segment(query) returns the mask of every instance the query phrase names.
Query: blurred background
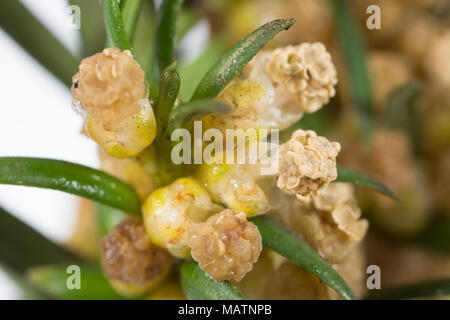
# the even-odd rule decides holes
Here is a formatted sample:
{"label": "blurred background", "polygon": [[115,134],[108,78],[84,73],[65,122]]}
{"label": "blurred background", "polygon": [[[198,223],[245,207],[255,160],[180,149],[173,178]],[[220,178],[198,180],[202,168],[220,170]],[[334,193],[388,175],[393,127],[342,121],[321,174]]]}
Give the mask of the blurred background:
{"label": "blurred background", "polygon": [[[27,156],[63,159],[90,166],[98,167],[95,144],[80,133],[83,120],[75,114],[71,108],[71,93],[63,84],[38,63],[0,28],[0,45],[2,49],[0,65],[0,91],[3,99],[0,118],[0,156]],[[77,197],[63,193],[39,189],[0,185],[0,202],[3,207],[48,237],[58,242],[64,242],[69,239],[74,225],[79,204]],[[69,16],[67,12],[68,3],[64,0],[20,0],[50,30],[74,54],[80,50],[80,38],[78,30],[70,29],[67,22]],[[13,299],[17,297],[17,290],[2,271],[0,278],[0,299]]]}

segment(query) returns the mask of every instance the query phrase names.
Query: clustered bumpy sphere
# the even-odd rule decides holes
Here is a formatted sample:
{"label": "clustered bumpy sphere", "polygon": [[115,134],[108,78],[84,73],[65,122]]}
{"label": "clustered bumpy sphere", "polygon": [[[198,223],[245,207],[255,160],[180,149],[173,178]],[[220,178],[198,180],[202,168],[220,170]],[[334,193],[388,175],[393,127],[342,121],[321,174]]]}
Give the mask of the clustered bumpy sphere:
{"label": "clustered bumpy sphere", "polygon": [[[362,296],[365,290],[363,279],[365,275],[364,268],[365,262],[362,244],[368,229],[368,221],[361,218],[361,211],[357,206],[353,187],[345,183],[330,183],[311,196],[311,201],[307,203],[299,201],[287,195],[277,195],[277,200],[281,205],[269,214],[271,218],[279,222],[300,238],[304,240],[327,261],[332,264],[334,268],[344,279],[358,297]],[[283,284],[272,288],[283,292],[272,291],[269,296],[280,297],[296,297],[306,291],[298,292],[292,292],[296,286],[291,284],[285,279]],[[316,294],[310,298],[323,298],[335,299],[339,296],[332,289],[328,288],[324,297],[322,284],[317,284],[310,290]],[[304,272],[299,266],[297,271],[291,270],[299,273],[300,278]]]}
{"label": "clustered bumpy sphere", "polygon": [[316,250],[329,261],[333,263],[340,263],[355,250],[358,245],[364,238],[368,228],[368,221],[361,218],[361,212],[356,203],[353,187],[351,185],[343,183],[331,183],[321,189],[311,197],[311,201],[307,203],[299,201],[289,201],[287,206],[282,207],[277,212],[270,214],[273,218],[281,222],[294,232],[298,233]]}
{"label": "clustered bumpy sphere", "polygon": [[153,111],[147,98],[147,91],[144,72],[128,50],[122,51],[117,48],[109,48],[82,60],[78,73],[74,75],[72,89],[74,104],[86,119],[87,130],[90,136],[106,150],[111,155],[119,158],[134,157],[152,142],[156,133],[156,126]]}
{"label": "clustered bumpy sphere", "polygon": [[[319,191],[316,199],[309,204],[299,204],[297,214],[293,214],[291,222],[293,227],[302,234],[315,249],[330,261],[334,263],[339,263],[347,257],[364,238],[368,228],[368,220],[361,219],[361,211],[357,206],[353,193],[353,189],[350,185],[338,183],[333,183]],[[329,201],[324,201],[327,197]]]}
{"label": "clustered bumpy sphere", "polygon": [[318,191],[317,195],[313,199],[313,207],[322,212],[328,220],[348,237],[352,242],[360,242],[364,237],[368,228],[368,221],[364,219],[361,219],[361,211],[357,206],[353,188],[351,185],[343,183],[335,183],[330,184]]}
{"label": "clustered bumpy sphere", "polygon": [[309,201],[311,194],[323,186],[337,178],[336,158],[340,150],[340,144],[336,142],[329,142],[326,138],[318,136],[314,131],[297,130],[292,135],[291,139],[287,142],[281,145],[279,149],[279,176],[277,182],[277,186],[286,193],[296,195],[299,200],[304,201]]}
{"label": "clustered bumpy sphere", "polygon": [[320,109],[324,105],[328,103],[331,97],[335,96],[335,89],[334,87],[337,83],[337,73],[331,59],[331,55],[327,51],[324,45],[320,43],[305,43],[297,46],[289,46],[273,50],[268,58],[266,67],[270,78],[275,86],[282,86],[289,93],[293,94],[303,110],[307,112],[314,112]]}
{"label": "clustered bumpy sphere", "polygon": [[223,129],[228,128],[276,128],[282,130],[290,126],[301,118],[304,112],[312,113],[318,110],[330,100],[335,94],[335,86],[337,82],[337,72],[329,54],[322,43],[304,43],[297,46],[290,46],[259,52],[245,67],[241,76],[233,80],[220,94],[218,99],[230,105],[232,109],[230,113],[223,115],[209,115],[204,118],[206,127]]}
{"label": "clustered bumpy sphere", "polygon": [[[72,93],[74,98],[82,103],[86,111],[97,117],[102,118],[106,115],[106,120],[115,120],[108,118],[114,111],[123,113],[125,117],[137,112],[136,105],[130,104],[141,99],[146,96],[145,78],[144,71],[133,58],[129,50],[122,51],[117,48],[109,48],[90,57],[83,59],[79,68],[79,72],[73,77]],[[107,110],[109,109],[121,109],[119,110]]]}
{"label": "clustered bumpy sphere", "polygon": [[122,222],[110,233],[102,240],[102,262],[104,271],[115,287],[122,291],[131,291],[129,295],[133,295],[135,289],[140,293],[149,289],[161,281],[169,271],[174,261],[171,255],[166,251],[150,243],[149,238],[142,223],[138,219],[132,218],[127,218]]}
{"label": "clustered bumpy sphere", "polygon": [[216,280],[233,280],[240,281],[248,271],[252,269],[254,263],[257,261],[262,249],[262,239],[256,226],[251,222],[247,221],[244,213],[235,213],[231,210],[227,209],[209,218],[206,222],[193,225],[188,231],[188,241],[193,259],[197,261],[202,269],[212,276]]}

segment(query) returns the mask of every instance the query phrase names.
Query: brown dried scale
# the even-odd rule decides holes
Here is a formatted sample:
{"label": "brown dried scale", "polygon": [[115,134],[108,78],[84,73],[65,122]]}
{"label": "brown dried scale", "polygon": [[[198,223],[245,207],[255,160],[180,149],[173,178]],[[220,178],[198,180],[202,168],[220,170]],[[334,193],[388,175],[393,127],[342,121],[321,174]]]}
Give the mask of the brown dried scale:
{"label": "brown dried scale", "polygon": [[141,221],[135,218],[127,218],[103,239],[101,248],[102,250],[102,260],[103,270],[113,286],[121,293],[125,295],[136,295],[141,294],[155,286],[166,276],[172,265],[174,260],[165,250],[150,243],[148,236]]}
{"label": "brown dried scale", "polygon": [[311,194],[323,186],[337,178],[336,159],[337,155],[340,150],[340,144],[336,142],[330,142],[326,138],[318,136],[314,131],[297,130],[292,135],[291,139],[287,142],[281,145],[279,149],[279,176],[277,182],[277,186],[286,193],[296,195],[299,200],[309,202]]}

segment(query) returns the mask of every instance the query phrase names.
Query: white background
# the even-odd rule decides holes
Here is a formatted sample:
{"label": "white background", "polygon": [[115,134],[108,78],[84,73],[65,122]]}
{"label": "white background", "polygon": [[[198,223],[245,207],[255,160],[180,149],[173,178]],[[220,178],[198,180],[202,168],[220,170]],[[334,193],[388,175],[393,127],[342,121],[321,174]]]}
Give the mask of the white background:
{"label": "white background", "polygon": [[[86,165],[98,167],[94,143],[80,134],[82,120],[71,110],[71,95],[69,90],[43,68],[0,29],[0,46],[1,50],[0,69],[0,156],[22,156],[45,157],[67,160]],[[54,191],[0,185],[0,205],[53,240],[63,242],[69,238],[76,216],[78,201],[76,197]],[[79,38],[77,30],[70,30],[65,22],[68,17],[66,12],[67,4],[65,0],[20,0],[73,52],[77,52],[79,45]],[[17,290],[4,274],[0,272],[0,299],[17,299]]]}

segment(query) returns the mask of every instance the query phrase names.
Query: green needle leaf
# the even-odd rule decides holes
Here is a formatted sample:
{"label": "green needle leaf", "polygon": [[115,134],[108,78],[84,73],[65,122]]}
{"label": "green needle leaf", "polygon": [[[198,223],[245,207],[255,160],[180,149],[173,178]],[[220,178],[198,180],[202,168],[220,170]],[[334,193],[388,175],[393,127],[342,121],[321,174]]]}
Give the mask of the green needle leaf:
{"label": "green needle leaf", "polygon": [[450,295],[450,278],[441,280],[425,282],[393,288],[390,288],[378,290],[373,290],[369,292],[365,299],[372,300],[394,300],[407,299],[422,298],[420,299],[429,298],[438,298],[443,296]]}
{"label": "green needle leaf", "polygon": [[208,114],[217,113],[226,113],[230,111],[230,107],[226,104],[219,101],[208,99],[193,101],[183,104],[175,108],[171,113],[169,117],[168,123],[168,127],[169,133],[172,133],[175,129],[189,127],[190,123],[197,118]]}
{"label": "green needle leaf", "polygon": [[246,299],[232,284],[227,281],[217,281],[213,279],[202,270],[200,268],[196,262],[192,260],[187,260],[182,263],[180,270],[182,288],[185,295],[191,300],[244,300]]}
{"label": "green needle leaf", "polygon": [[142,0],[121,0],[120,3],[120,9],[123,19],[123,23],[126,31],[129,36],[131,41],[132,39],[139,14],[139,9],[141,8]]}
{"label": "green needle leaf", "polygon": [[[68,262],[55,265],[42,266],[33,268],[27,272],[27,277],[34,286],[43,292],[55,298],[64,299],[90,300],[101,299],[107,300],[116,299],[124,299],[120,295],[116,293],[104,276],[99,266],[95,265],[90,265]],[[70,277],[73,272],[67,272],[67,268],[71,265],[77,265],[80,269],[80,289],[69,289],[67,284],[70,283]]]}
{"label": "green needle leaf", "polygon": [[295,22],[295,19],[290,19],[284,20],[280,19],[276,19],[265,24],[248,35],[240,41],[232,48],[225,53],[222,57],[207,73],[200,82],[193,95],[192,99],[195,100],[209,98],[215,98],[230,81],[240,73],[243,68],[262,47],[277,34],[281,31],[289,29]]}
{"label": "green needle leaf", "polygon": [[339,166],[337,169],[338,175],[337,179],[333,182],[340,182],[349,183],[360,186],[370,188],[396,200],[399,200],[397,196],[386,186],[372,177],[364,173],[353,170]]}
{"label": "green needle leaf", "polygon": [[154,71],[156,78],[159,78],[161,72],[169,66],[173,62],[175,50],[177,26],[178,20],[182,6],[183,0],[164,0],[161,6],[159,22],[156,30],[154,51]]}
{"label": "green needle leaf", "polygon": [[267,248],[280,254],[319,278],[323,282],[335,290],[343,298],[347,300],[354,299],[354,295],[346,283],[336,271],[315,251],[306,244],[267,217],[260,216],[249,219],[257,226],[262,237],[263,245]]}
{"label": "green needle leaf", "polygon": [[105,26],[108,36],[110,43],[114,46],[122,50],[128,50],[132,51],[127,35],[123,22],[119,6],[117,0],[102,0],[104,19]]}
{"label": "green needle leaf", "polygon": [[63,261],[75,261],[78,259],[68,251],[48,239],[0,207],[0,261],[9,268],[18,273],[23,273],[29,268],[44,264],[48,264],[59,263]]}
{"label": "green needle leaf", "polygon": [[64,161],[38,158],[6,157],[0,157],[0,184],[7,184],[29,186],[59,190],[90,199],[125,211],[131,213],[140,214],[140,200],[134,189],[129,185],[101,171],[84,166]]}
{"label": "green needle leaf", "polygon": [[173,62],[170,66],[165,69],[161,76],[159,87],[160,89],[160,94],[156,110],[156,117],[157,121],[158,135],[160,135],[165,131],[169,115],[171,112],[174,106],[180,90],[180,77],[177,71],[177,63]]}
{"label": "green needle leaf", "polygon": [[333,8],[340,45],[347,68],[350,82],[351,93],[353,98],[353,102],[357,110],[363,135],[366,141],[369,141],[372,129],[372,91],[367,63],[366,64],[365,44],[358,25],[355,22],[354,18],[351,13],[347,1],[337,0],[330,0]]}
{"label": "green needle leaf", "polygon": [[73,56],[57,39],[54,35],[50,32],[17,0],[4,0],[0,2],[0,27],[6,32],[20,45],[41,64],[67,86],[72,85],[72,77],[76,72],[78,62]]}

